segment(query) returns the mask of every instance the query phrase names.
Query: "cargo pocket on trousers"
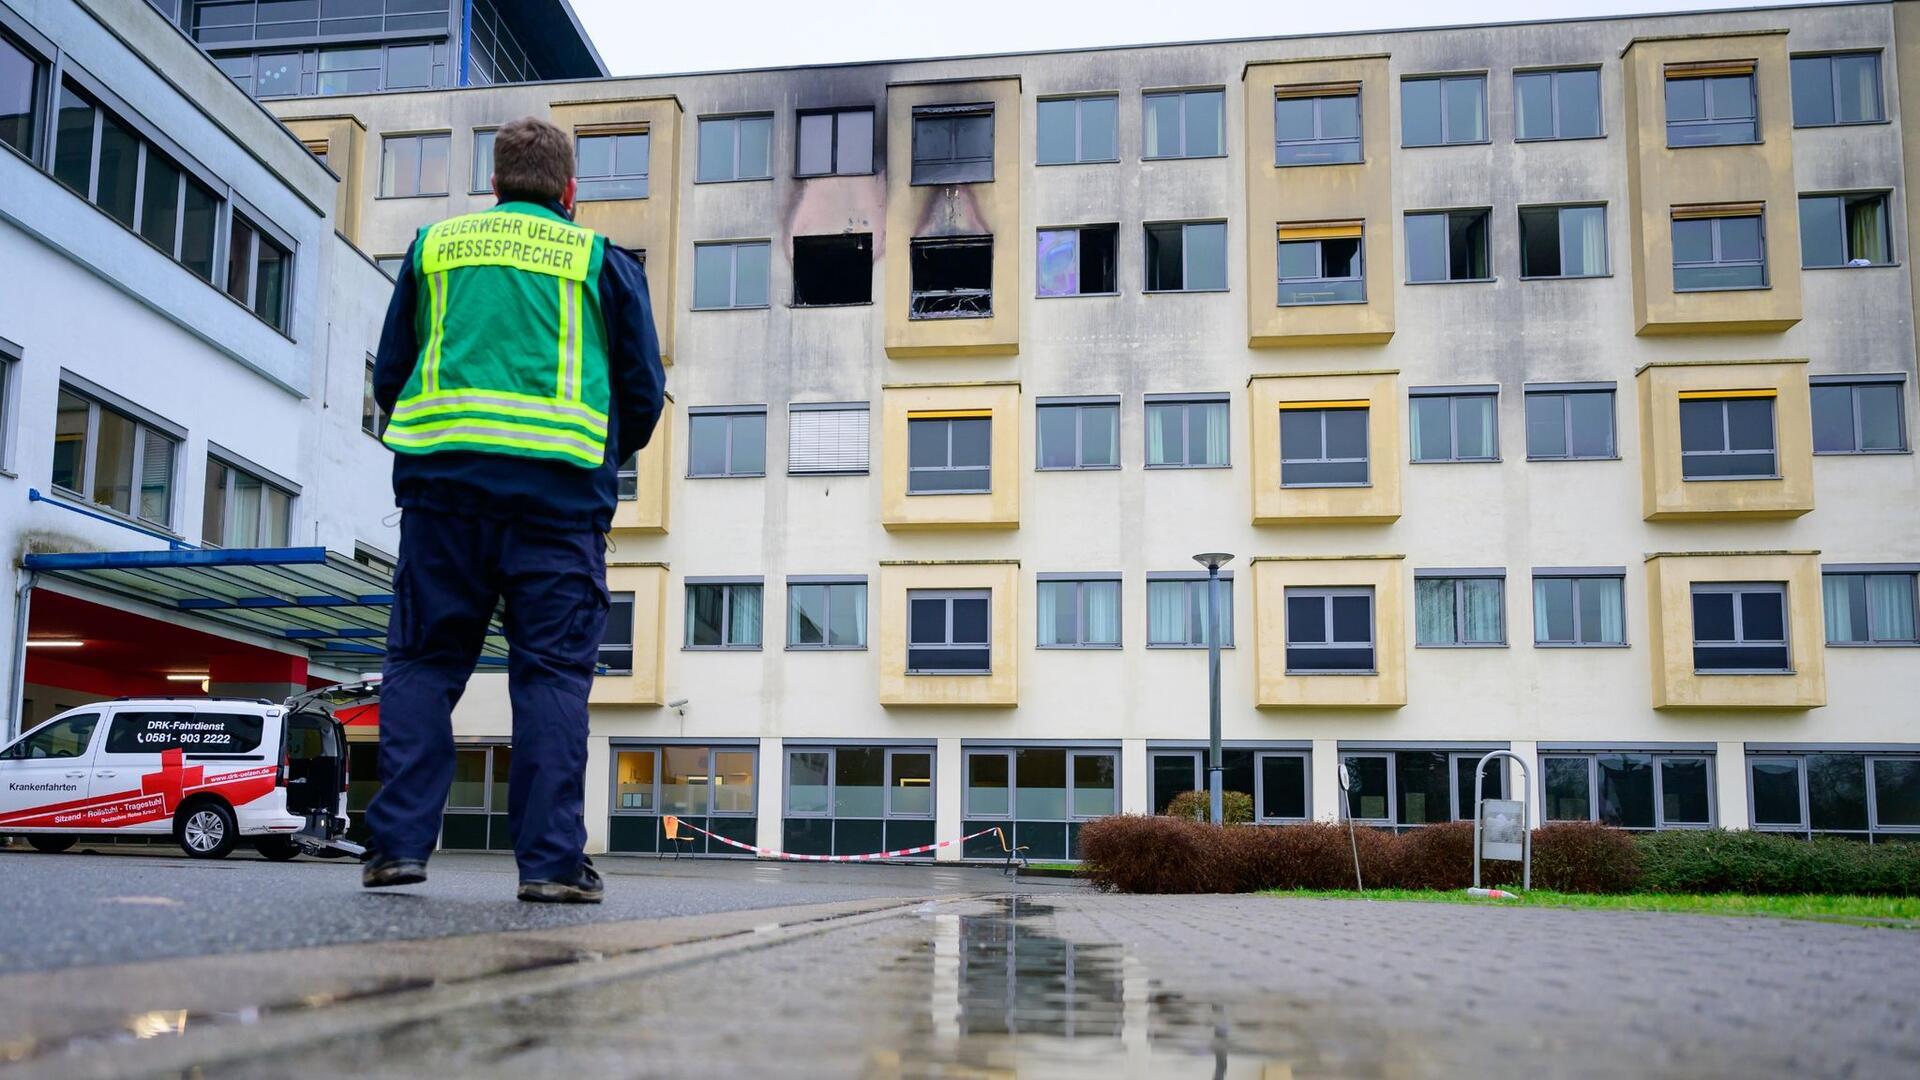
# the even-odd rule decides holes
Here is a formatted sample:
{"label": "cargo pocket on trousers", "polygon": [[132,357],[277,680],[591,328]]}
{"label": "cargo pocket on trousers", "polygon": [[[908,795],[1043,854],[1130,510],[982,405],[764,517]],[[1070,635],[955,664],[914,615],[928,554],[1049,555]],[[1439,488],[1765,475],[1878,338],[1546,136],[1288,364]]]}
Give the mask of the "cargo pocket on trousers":
{"label": "cargo pocket on trousers", "polygon": [[566,657],[592,671],[597,664],[600,647],[604,638],[606,622],[610,606],[610,595],[601,581],[589,579],[588,593],[580,599],[567,621],[567,630],[562,646]]}

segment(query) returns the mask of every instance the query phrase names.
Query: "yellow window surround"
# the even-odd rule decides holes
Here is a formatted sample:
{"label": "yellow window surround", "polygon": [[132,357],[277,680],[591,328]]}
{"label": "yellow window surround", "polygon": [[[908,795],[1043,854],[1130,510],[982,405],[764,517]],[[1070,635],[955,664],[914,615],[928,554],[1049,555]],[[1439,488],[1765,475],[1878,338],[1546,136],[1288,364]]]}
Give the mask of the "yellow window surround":
{"label": "yellow window surround", "polygon": [[1275,87],[1275,99],[1337,96],[1358,96],[1362,85],[1358,82],[1339,82],[1337,83],[1305,84]]}
{"label": "yellow window surround", "polygon": [[1666,78],[1670,79],[1753,74],[1756,69],[1756,60],[1721,60],[1714,61],[1675,63],[1666,65],[1664,72]]}
{"label": "yellow window surround", "polygon": [[1672,206],[1671,215],[1674,220],[1757,216],[1763,215],[1764,203],[1757,202],[1743,203]]}
{"label": "yellow window surround", "polygon": [[1319,409],[1370,409],[1370,400],[1360,400],[1324,400],[1302,401],[1283,401],[1278,403],[1278,407],[1281,411]]}
{"label": "yellow window surround", "polygon": [[1778,390],[1771,388],[1758,389],[1706,390],[1684,390],[1678,392],[1678,399],[1685,400],[1744,398],[1778,398]]}
{"label": "yellow window surround", "polygon": [[1309,222],[1278,226],[1278,236],[1281,241],[1288,241],[1337,238],[1360,238],[1364,231],[1360,222]]}
{"label": "yellow window surround", "polygon": [[992,414],[992,409],[979,409],[915,410],[908,412],[908,419],[969,418],[990,418]]}

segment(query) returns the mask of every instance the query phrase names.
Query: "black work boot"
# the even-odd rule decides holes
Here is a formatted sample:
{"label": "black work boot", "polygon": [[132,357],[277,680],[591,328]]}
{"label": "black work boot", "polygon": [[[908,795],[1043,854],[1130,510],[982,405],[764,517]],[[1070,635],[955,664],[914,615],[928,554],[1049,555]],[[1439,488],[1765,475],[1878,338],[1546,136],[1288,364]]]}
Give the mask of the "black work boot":
{"label": "black work boot", "polygon": [[376,888],[423,883],[427,880],[426,865],[423,860],[392,858],[376,851],[370,851],[363,863],[362,882],[363,888]]}
{"label": "black work boot", "polygon": [[571,874],[551,880],[522,880],[519,885],[518,899],[526,902],[584,904],[596,904],[602,901],[604,894],[604,883],[588,858],[583,858],[580,867]]}

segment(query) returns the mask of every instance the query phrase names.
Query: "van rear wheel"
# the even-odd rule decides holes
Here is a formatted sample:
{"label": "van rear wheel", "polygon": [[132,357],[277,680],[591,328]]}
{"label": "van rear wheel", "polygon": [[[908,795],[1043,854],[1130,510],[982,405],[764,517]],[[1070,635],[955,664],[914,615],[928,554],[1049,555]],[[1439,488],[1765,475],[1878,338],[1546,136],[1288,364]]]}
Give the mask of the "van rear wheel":
{"label": "van rear wheel", "polygon": [[256,837],[253,843],[257,852],[269,861],[282,862],[294,859],[301,852],[290,837],[278,835]]}
{"label": "van rear wheel", "polygon": [[208,800],[190,804],[176,814],[174,833],[176,840],[190,857],[206,859],[220,859],[230,854],[237,842],[237,823],[232,811],[220,802]]}
{"label": "van rear wheel", "polygon": [[30,846],[38,852],[50,854],[65,852],[74,846],[77,842],[78,837],[67,835],[31,835],[27,838]]}

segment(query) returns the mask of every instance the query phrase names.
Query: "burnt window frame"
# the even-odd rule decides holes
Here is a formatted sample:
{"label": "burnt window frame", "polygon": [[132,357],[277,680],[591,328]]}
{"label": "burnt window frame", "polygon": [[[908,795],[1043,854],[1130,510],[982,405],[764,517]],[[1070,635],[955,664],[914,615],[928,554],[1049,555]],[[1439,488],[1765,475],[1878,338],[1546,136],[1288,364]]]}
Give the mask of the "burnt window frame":
{"label": "burnt window frame", "polygon": [[[837,233],[794,235],[791,239],[791,274],[789,306],[795,308],[824,308],[869,306],[873,304],[873,233]],[[802,240],[826,244],[835,241],[853,241],[849,246],[856,252],[864,254],[866,261],[864,299],[817,302],[802,302],[801,297],[801,244]]]}
{"label": "burnt window frame", "polygon": [[[994,236],[990,234],[959,236],[915,237],[909,241],[909,320],[928,320],[990,318],[994,316],[993,299],[993,262]],[[985,289],[920,289],[915,287],[917,257],[920,251],[935,248],[985,248],[988,256],[986,285]],[[984,300],[984,310],[921,310],[922,297],[952,297],[957,303],[964,303],[970,298]]]}
{"label": "burnt window frame", "polygon": [[[909,150],[910,186],[941,186],[994,182],[996,141],[995,102],[975,102],[968,103],[915,105],[910,116]],[[955,176],[922,175],[920,127],[922,121],[959,120],[984,118],[988,139],[988,150],[984,156],[958,156],[957,130],[948,139],[949,156],[923,159],[930,173],[937,166],[961,172],[969,166],[976,170],[984,164],[984,175],[974,175],[971,171]]]}

